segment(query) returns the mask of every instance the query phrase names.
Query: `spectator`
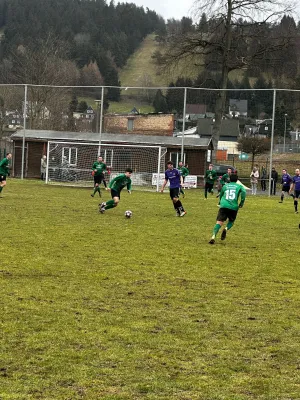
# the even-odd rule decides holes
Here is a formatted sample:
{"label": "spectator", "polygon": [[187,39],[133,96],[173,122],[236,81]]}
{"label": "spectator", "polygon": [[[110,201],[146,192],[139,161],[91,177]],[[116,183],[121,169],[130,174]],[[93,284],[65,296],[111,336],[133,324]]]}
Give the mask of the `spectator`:
{"label": "spectator", "polygon": [[41,174],[41,180],[45,180],[46,176],[47,163],[46,159],[47,159],[46,155],[43,155],[41,159],[41,166],[40,170]]}
{"label": "spectator", "polygon": [[257,193],[257,187],[259,176],[259,172],[257,167],[254,167],[250,175],[251,180],[250,178],[252,193],[252,195],[256,195]]}
{"label": "spectator", "polygon": [[270,195],[276,195],[276,185],[278,181],[278,173],[275,168],[276,167],[272,167],[271,176],[271,182]]}
{"label": "spectator", "polygon": [[266,185],[267,173],[266,168],[262,167],[261,174],[261,187],[262,191],[266,191]]}

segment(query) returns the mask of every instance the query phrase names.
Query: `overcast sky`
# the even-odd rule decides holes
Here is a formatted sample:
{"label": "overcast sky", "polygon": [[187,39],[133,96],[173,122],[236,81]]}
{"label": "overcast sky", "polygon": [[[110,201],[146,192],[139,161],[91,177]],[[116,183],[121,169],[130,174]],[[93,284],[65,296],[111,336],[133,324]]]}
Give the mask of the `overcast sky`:
{"label": "overcast sky", "polygon": [[193,5],[195,0],[130,0],[127,2],[133,2],[139,6],[143,6],[155,11],[160,15],[166,19],[173,18],[180,19],[184,16],[191,16],[191,9]]}
{"label": "overcast sky", "polygon": [[[155,11],[160,15],[166,19],[174,18],[180,20],[183,16],[192,17],[195,15],[195,6],[196,0],[126,0],[128,2],[133,2],[139,6],[143,6]],[[297,15],[295,16],[295,20],[298,21],[300,13],[300,5],[298,1],[295,0],[297,5],[296,8]],[[125,0],[121,0],[121,2],[124,1],[125,3]]]}

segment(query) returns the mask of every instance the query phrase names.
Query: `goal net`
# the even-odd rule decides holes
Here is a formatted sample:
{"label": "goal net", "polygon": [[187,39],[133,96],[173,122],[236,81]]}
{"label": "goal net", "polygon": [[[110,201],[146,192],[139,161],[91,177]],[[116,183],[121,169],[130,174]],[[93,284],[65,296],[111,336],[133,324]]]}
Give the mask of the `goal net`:
{"label": "goal net", "polygon": [[47,157],[46,183],[58,183],[64,185],[93,186],[92,167],[93,163],[97,161],[98,155],[102,156],[109,172],[105,171],[105,179],[108,182],[120,173],[124,173],[126,168],[130,168],[133,170],[132,179],[133,186],[146,187],[158,190],[161,183],[162,174],[165,168],[165,162],[166,148],[159,146],[120,145],[110,144],[98,144],[71,142],[64,142],[48,141]]}

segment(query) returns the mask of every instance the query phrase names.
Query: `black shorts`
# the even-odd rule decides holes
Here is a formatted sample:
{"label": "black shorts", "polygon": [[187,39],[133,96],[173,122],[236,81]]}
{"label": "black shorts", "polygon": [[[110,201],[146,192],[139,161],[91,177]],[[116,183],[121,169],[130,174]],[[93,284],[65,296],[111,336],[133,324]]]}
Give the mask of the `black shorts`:
{"label": "black shorts", "polygon": [[0,182],[6,181],[6,175],[1,175],[0,173]]}
{"label": "black shorts", "polygon": [[114,197],[118,197],[120,200],[120,193],[122,192],[118,191],[117,191],[113,189],[111,189],[111,194],[112,200]]}
{"label": "black shorts", "polygon": [[170,187],[170,196],[172,200],[175,198],[179,198],[180,193],[180,189],[179,187],[177,188],[173,188],[171,189]]}
{"label": "black shorts", "polygon": [[290,188],[290,185],[282,185],[282,192],[289,192]]}
{"label": "black shorts", "polygon": [[211,183],[206,182],[205,185],[205,189],[210,192],[212,189],[213,191],[213,186],[215,186]]}
{"label": "black shorts", "polygon": [[234,222],[237,216],[238,210],[234,210],[227,208],[220,208],[217,217],[217,221],[221,221],[224,222],[228,219],[230,222]]}
{"label": "black shorts", "polygon": [[295,190],[294,195],[295,198],[299,199],[300,197],[300,190]]}
{"label": "black shorts", "polygon": [[96,184],[100,184],[104,179],[104,174],[102,173],[98,175],[96,175],[98,176],[94,175],[94,183]]}

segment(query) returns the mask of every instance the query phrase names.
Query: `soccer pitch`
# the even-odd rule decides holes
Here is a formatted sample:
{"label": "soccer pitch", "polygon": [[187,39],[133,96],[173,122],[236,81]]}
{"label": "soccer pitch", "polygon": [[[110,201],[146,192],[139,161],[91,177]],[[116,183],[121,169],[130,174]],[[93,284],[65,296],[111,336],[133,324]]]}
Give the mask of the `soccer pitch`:
{"label": "soccer pitch", "polygon": [[[92,190],[47,186],[38,181],[9,180],[0,200],[1,214],[1,290],[0,399],[115,400],[140,399],[189,400],[300,399],[300,318],[299,215],[295,215],[292,198],[278,204],[279,197],[248,197],[225,241],[221,241],[219,235],[214,246],[208,244],[218,210],[215,195],[205,201],[203,191],[187,190],[183,204],[187,211],[185,218],[176,218],[167,189],[164,194],[134,191],[129,195],[123,190],[119,206],[102,214],[98,214],[98,203],[111,197],[104,190],[102,199],[90,197]],[[131,219],[124,218],[125,209],[134,212]]]}

